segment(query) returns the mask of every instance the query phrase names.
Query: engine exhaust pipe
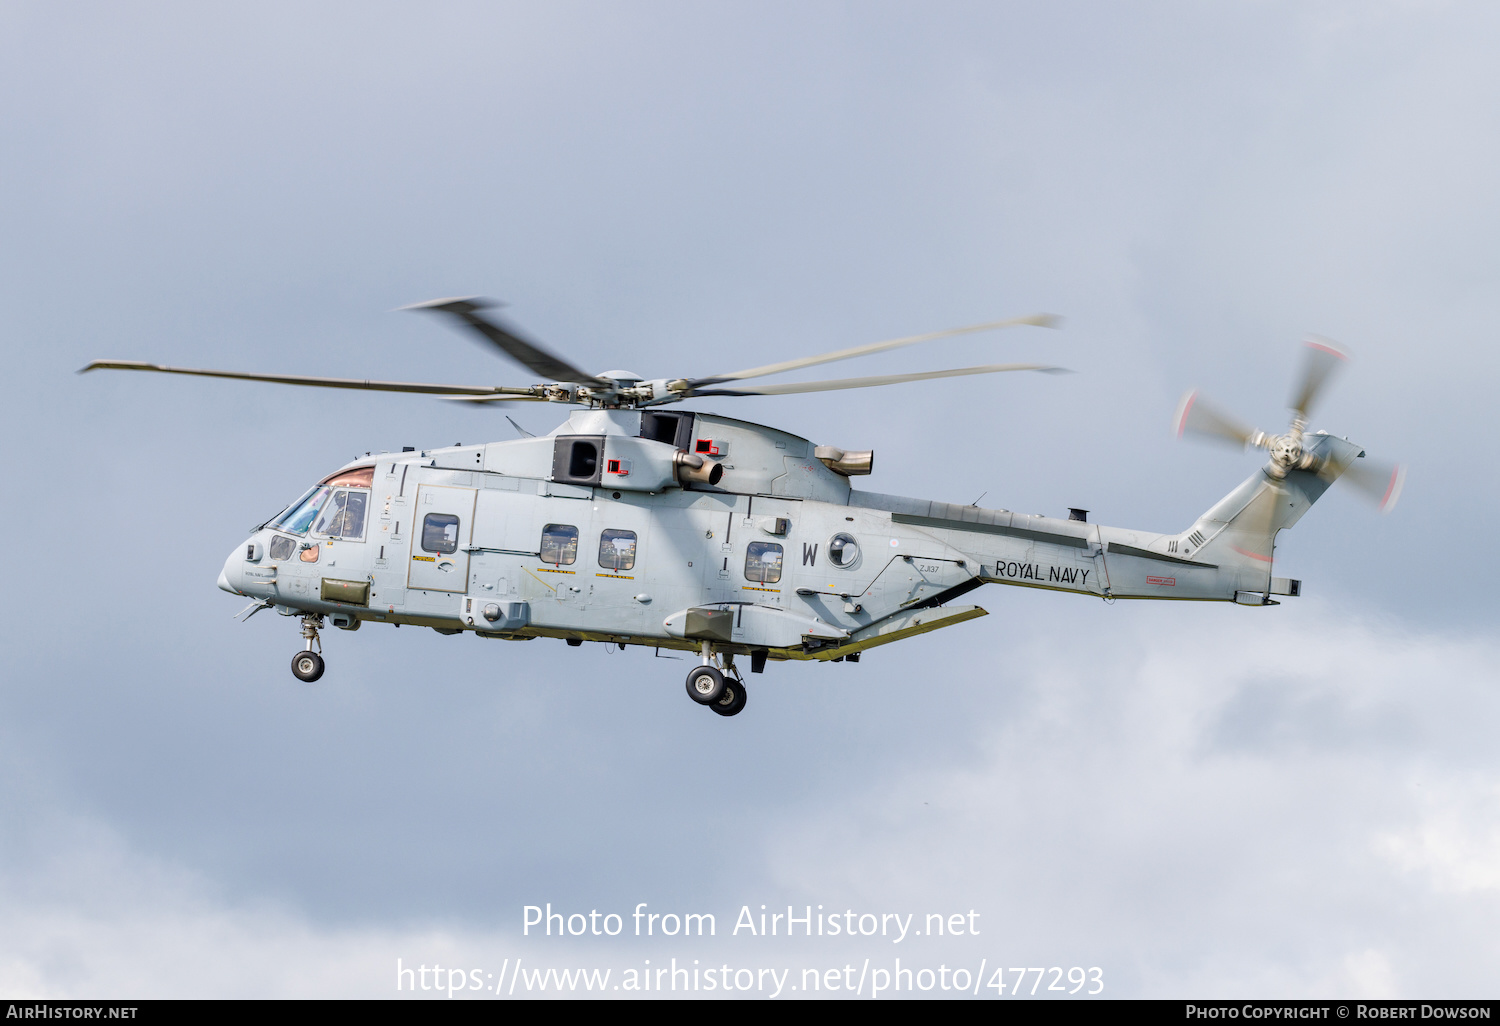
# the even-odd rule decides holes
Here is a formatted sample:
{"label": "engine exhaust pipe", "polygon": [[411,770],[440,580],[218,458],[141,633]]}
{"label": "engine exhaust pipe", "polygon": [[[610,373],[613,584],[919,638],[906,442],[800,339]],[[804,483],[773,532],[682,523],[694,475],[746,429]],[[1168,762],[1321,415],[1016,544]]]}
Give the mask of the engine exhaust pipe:
{"label": "engine exhaust pipe", "polygon": [[716,487],[722,478],[724,469],[722,464],[706,460],[700,455],[678,451],[674,459],[675,474],[679,483],[685,487],[691,484],[702,484]]}
{"label": "engine exhaust pipe", "polygon": [[873,451],[847,451],[831,446],[817,446],[814,450],[814,456],[832,471],[846,477],[868,475],[872,472],[873,460]]}

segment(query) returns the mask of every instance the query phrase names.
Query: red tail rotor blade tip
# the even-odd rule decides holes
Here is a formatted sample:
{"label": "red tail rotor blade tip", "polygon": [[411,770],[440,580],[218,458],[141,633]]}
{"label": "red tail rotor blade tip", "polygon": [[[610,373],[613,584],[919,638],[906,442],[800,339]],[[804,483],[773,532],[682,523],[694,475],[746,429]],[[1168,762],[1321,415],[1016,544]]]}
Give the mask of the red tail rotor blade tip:
{"label": "red tail rotor blade tip", "polygon": [[1180,403],[1176,418],[1175,429],[1175,435],[1180,438],[1183,436],[1188,415],[1198,396],[1198,392],[1195,388],[1186,393]]}
{"label": "red tail rotor blade tip", "polygon": [[1394,466],[1378,507],[1380,512],[1387,513],[1393,508],[1399,498],[1404,485],[1405,467],[1401,465]]}
{"label": "red tail rotor blade tip", "polygon": [[1308,348],[1319,350],[1329,354],[1341,360],[1348,360],[1348,354],[1344,351],[1331,343],[1321,340],[1313,338],[1308,338],[1304,341]]}

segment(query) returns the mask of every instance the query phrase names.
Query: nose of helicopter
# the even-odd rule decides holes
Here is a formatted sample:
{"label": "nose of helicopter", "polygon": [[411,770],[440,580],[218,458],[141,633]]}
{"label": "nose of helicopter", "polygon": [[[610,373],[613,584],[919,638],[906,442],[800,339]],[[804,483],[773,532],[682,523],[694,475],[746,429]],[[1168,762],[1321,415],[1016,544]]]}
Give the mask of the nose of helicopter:
{"label": "nose of helicopter", "polygon": [[236,547],[229,555],[218,577],[217,584],[219,588],[232,594],[243,594],[239,587],[243,560],[243,554],[242,547]]}

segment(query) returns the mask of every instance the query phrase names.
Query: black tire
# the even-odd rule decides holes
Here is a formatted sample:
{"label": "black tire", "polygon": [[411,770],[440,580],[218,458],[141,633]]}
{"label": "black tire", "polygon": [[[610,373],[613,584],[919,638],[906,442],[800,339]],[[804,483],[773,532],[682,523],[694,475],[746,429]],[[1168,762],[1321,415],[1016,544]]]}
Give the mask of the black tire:
{"label": "black tire", "polygon": [[726,681],[723,697],[709,706],[716,714],[727,717],[736,715],[744,709],[747,701],[747,694],[744,685],[737,681]]}
{"label": "black tire", "polygon": [[316,682],[324,674],[325,666],[323,658],[318,654],[308,649],[297,653],[292,662],[292,672],[299,679],[308,683]]}
{"label": "black tire", "polygon": [[721,672],[716,667],[704,665],[696,667],[688,674],[686,681],[686,690],[692,700],[703,705],[710,705],[720,699],[725,690],[725,680]]}

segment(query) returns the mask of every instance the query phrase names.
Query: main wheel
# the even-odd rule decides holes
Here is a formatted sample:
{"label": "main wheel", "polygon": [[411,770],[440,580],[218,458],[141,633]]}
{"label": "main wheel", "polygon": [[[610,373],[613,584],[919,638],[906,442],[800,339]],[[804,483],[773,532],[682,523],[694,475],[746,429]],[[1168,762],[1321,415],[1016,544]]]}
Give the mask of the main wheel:
{"label": "main wheel", "polygon": [[746,690],[743,684],[737,681],[726,681],[723,694],[720,699],[709,706],[716,714],[727,717],[736,715],[745,708],[747,697]]}
{"label": "main wheel", "polygon": [[310,683],[317,681],[323,674],[325,667],[324,659],[318,654],[310,650],[305,650],[297,653],[291,664],[293,674],[300,680]]}
{"label": "main wheel", "polygon": [[686,682],[687,693],[692,700],[700,704],[709,705],[719,700],[725,691],[725,680],[721,672],[713,666],[705,665],[694,668],[688,675]]}

